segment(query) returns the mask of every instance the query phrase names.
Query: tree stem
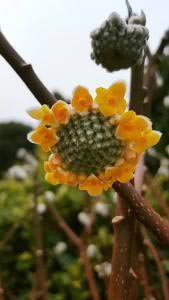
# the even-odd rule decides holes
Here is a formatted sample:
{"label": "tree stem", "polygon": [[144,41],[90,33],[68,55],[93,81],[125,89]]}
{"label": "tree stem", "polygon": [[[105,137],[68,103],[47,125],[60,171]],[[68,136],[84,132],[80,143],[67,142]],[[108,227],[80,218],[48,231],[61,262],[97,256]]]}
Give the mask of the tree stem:
{"label": "tree stem", "polygon": [[132,67],[131,70],[131,77],[130,96],[130,103],[129,108],[130,110],[134,110],[137,113],[142,114],[143,112],[143,106],[144,92],[143,87],[144,69],[144,63],[140,64],[142,65],[137,65]]}
{"label": "tree stem", "polygon": [[116,216],[122,216],[121,220],[116,222],[113,220],[115,238],[113,250],[112,263],[112,272],[110,278],[108,296],[108,300],[116,299],[117,300],[123,300],[128,298],[129,288],[129,280],[130,276],[129,272],[131,264],[131,256],[133,237],[133,231],[135,230],[134,225],[135,227],[133,215],[131,209],[128,209],[128,204],[119,197],[116,210]]}
{"label": "tree stem", "polygon": [[169,224],[163,220],[159,214],[151,207],[147,201],[143,199],[141,195],[135,190],[131,183],[122,184],[122,183],[117,182],[113,184],[113,187],[120,196],[125,200],[126,200],[132,210],[133,210],[134,214],[138,221],[139,221],[148,229],[152,231],[163,245],[168,245],[169,247]]}

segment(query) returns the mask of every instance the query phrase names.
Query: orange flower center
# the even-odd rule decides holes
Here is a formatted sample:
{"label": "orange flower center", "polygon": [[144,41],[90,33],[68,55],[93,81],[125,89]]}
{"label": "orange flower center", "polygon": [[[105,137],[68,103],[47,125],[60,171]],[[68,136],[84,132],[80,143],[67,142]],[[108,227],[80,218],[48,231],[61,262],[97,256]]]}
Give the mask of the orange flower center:
{"label": "orange flower center", "polygon": [[82,106],[86,106],[88,104],[88,100],[84,98],[79,98],[79,104]]}
{"label": "orange flower center", "polygon": [[108,100],[108,104],[111,105],[115,105],[115,98],[109,98]]}

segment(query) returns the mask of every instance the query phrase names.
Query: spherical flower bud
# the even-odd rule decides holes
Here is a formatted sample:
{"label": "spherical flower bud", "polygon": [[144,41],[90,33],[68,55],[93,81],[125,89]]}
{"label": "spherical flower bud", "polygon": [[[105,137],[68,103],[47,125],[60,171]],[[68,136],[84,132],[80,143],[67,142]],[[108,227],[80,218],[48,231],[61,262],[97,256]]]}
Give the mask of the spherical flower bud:
{"label": "spherical flower bud", "polygon": [[149,35],[148,30],[142,22],[140,22],[140,17],[134,14],[128,21],[124,20],[116,13],[112,13],[108,19],[98,28],[91,33],[92,46],[92,50],[91,57],[95,62],[96,64],[100,65],[108,71],[112,72],[116,70],[125,69],[129,68],[134,65],[142,62],[144,55],[147,42]]}

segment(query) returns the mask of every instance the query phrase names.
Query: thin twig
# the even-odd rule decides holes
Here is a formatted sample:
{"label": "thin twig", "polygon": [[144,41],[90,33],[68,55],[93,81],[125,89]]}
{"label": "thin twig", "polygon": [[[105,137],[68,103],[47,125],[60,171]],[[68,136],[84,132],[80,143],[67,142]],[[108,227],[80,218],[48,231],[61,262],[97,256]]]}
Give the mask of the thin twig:
{"label": "thin twig", "polygon": [[156,58],[157,57],[163,54],[163,52],[165,48],[165,47],[169,45],[169,31],[168,29],[165,33],[163,38],[162,38],[158,48],[157,49],[156,53],[155,54]]}
{"label": "thin twig", "polygon": [[168,283],[161,261],[160,256],[157,250],[149,239],[146,238],[144,241],[144,244],[148,247],[152,254],[155,261],[156,262],[160,277],[161,283],[163,294],[165,300],[169,300],[169,296]]}
{"label": "thin twig", "polygon": [[46,88],[42,82],[38,77],[34,71],[31,65],[32,64],[27,64],[24,60],[9,43],[1,31],[0,32],[0,53],[24,82],[27,86],[28,88],[39,102],[41,104],[46,104],[50,106],[55,103],[56,100],[53,94]]}
{"label": "thin twig", "polygon": [[149,275],[147,271],[147,268],[144,254],[143,253],[139,253],[139,264],[138,277],[140,284],[142,287],[144,291],[145,298],[148,300],[154,299],[153,298],[152,289],[151,284],[149,279]]}
{"label": "thin twig", "polygon": [[93,300],[98,300],[100,299],[98,290],[96,284],[95,280],[94,275],[90,261],[87,255],[86,246],[86,245],[82,239],[75,233],[65,221],[59,213],[57,212],[52,203],[48,203],[48,210],[57,224],[63,231],[67,236],[72,243],[73,245],[77,247],[83,264],[86,277],[86,281],[87,280],[91,291],[92,297]]}
{"label": "thin twig", "polygon": [[129,205],[133,210],[135,216],[142,224],[146,226],[147,229],[151,230],[160,241],[165,245],[169,245],[169,224],[163,220],[159,214],[150,206],[148,202],[144,200],[140,194],[134,188],[131,183],[122,184],[122,183],[117,182],[113,184],[113,187],[119,195],[127,201]]}
{"label": "thin twig", "polygon": [[72,231],[72,230],[62,217],[56,210],[53,205],[52,203],[48,203],[48,210],[52,216],[55,221],[56,221],[58,225],[64,232],[69,238],[72,243],[77,247],[80,248],[81,246],[81,239],[77,236],[75,232]]}
{"label": "thin twig", "polygon": [[92,294],[92,299],[95,300],[99,300],[100,298],[98,290],[96,284],[92,268],[90,261],[88,257],[86,249],[86,246],[83,242],[81,245],[80,252],[80,256],[83,264],[86,277],[87,280]]}
{"label": "thin twig", "polygon": [[144,114],[148,116],[150,114],[152,101],[154,91],[157,85],[156,75],[157,67],[159,63],[160,59],[160,57],[163,53],[164,50],[167,45],[169,45],[169,30],[167,31],[166,31],[163,38],[162,38],[157,50],[154,55],[151,55],[151,53],[148,47],[147,48],[147,55],[149,59],[149,61],[147,67],[147,71],[145,75],[144,84],[144,85],[146,88],[146,97],[145,97],[143,110]]}

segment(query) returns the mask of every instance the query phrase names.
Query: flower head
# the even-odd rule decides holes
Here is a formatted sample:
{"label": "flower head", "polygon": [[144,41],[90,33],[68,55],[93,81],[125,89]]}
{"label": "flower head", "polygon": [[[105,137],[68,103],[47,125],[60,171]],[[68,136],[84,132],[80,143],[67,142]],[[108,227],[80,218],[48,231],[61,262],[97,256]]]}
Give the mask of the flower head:
{"label": "flower head", "polygon": [[123,183],[127,182],[133,178],[135,169],[142,152],[156,144],[160,138],[160,133],[152,130],[152,125],[149,119],[143,116],[136,115],[134,111],[125,112],[126,106],[126,102],[124,98],[126,89],[123,82],[117,82],[107,89],[99,87],[96,91],[96,96],[94,100],[86,88],[79,86],[74,91],[71,104],[67,104],[62,101],[56,102],[51,109],[45,106],[31,112],[31,116],[40,121],[40,125],[29,135],[29,139],[33,142],[40,145],[44,151],[51,151],[48,161],[44,162],[44,169],[46,173],[46,180],[53,185],[62,184],[67,184],[71,186],[79,185],[79,189],[87,191],[92,196],[97,196],[111,187],[113,182],[118,181]]}

